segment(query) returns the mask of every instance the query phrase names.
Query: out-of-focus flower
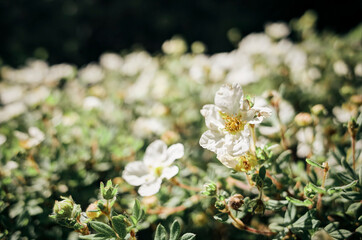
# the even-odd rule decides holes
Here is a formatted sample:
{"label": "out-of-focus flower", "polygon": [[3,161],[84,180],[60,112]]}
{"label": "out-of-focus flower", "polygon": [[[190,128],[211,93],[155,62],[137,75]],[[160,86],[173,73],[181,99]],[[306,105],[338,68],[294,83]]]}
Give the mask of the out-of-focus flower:
{"label": "out-of-focus flower", "polygon": [[[270,108],[260,107],[255,107],[252,102],[244,97],[243,92],[240,85],[236,84],[234,85],[223,85],[217,92],[214,99],[215,103],[206,105],[202,108],[201,113],[205,118],[206,126],[210,129],[201,136],[200,143],[201,146],[217,154],[218,158],[227,159],[234,157],[238,157],[249,150],[249,134],[248,125],[251,124],[255,125],[261,123],[265,117],[270,116],[271,112]],[[229,167],[232,167],[226,161],[222,163]],[[225,155],[228,157],[221,157]]]}
{"label": "out-of-focus flower", "polygon": [[96,97],[92,96],[89,96],[85,98],[83,102],[83,108],[86,110],[98,109],[102,107],[102,103],[100,99]]}
{"label": "out-of-focus flower", "polygon": [[310,125],[313,121],[312,117],[309,113],[301,112],[296,115],[294,121],[295,119],[295,122],[298,126],[303,127]]}
{"label": "out-of-focus flower", "polygon": [[123,63],[123,60],[120,55],[113,53],[104,53],[106,54],[102,54],[100,58],[100,65],[104,68],[108,70],[115,71],[120,71]]}
{"label": "out-of-focus flower", "polygon": [[362,77],[362,63],[358,63],[358,65],[357,63],[354,69],[355,75],[361,77]]}
{"label": "out-of-focus flower", "polygon": [[162,50],[167,54],[174,54],[179,55],[185,53],[187,49],[187,47],[186,43],[182,38],[178,37],[174,37],[170,40],[168,40],[164,42],[162,46]]}
{"label": "out-of-focus flower", "polygon": [[297,152],[297,156],[301,158],[303,158],[307,157],[312,154],[317,155],[322,155],[324,150],[323,140],[323,136],[322,131],[320,127],[316,127],[315,130],[315,134],[312,127],[301,128],[296,134],[296,137],[298,141]]}
{"label": "out-of-focus flower", "polygon": [[29,106],[37,105],[38,104],[45,100],[50,94],[50,89],[44,86],[41,86],[27,93],[25,97],[24,98],[24,102]]}
{"label": "out-of-focus flower", "polygon": [[155,134],[159,136],[164,133],[167,129],[167,127],[164,122],[157,118],[151,118],[139,117],[135,122],[133,126],[133,134],[138,137],[144,138],[149,136],[153,134]]}
{"label": "out-of-focus flower", "polygon": [[285,38],[286,37],[290,34],[290,30],[286,23],[280,22],[276,23],[270,23],[265,26],[265,32],[271,37],[277,39]]}
{"label": "out-of-focus flower", "polygon": [[23,87],[19,86],[7,86],[1,85],[0,88],[0,99],[1,103],[6,105],[7,104],[20,100],[23,97],[24,91]]}
{"label": "out-of-focus flower", "polygon": [[23,102],[15,102],[5,106],[4,108],[0,108],[0,123],[3,122],[5,122],[25,112],[27,108]]}
{"label": "out-of-focus flower", "polygon": [[349,71],[348,68],[348,67],[344,61],[340,60],[338,61],[333,64],[333,68],[335,72],[337,75],[342,76],[347,75]]}
{"label": "out-of-focus flower", "polygon": [[45,137],[44,133],[38,128],[36,127],[30,127],[28,130],[28,134],[19,131],[15,131],[14,134],[19,140],[21,146],[27,149],[29,149],[38,145],[43,141],[44,141]]}
{"label": "out-of-focus flower", "polygon": [[102,69],[99,65],[95,64],[88,64],[86,67],[82,68],[79,72],[79,77],[82,81],[83,82],[87,84],[94,84],[99,82],[103,80],[104,76],[103,70]]}
{"label": "out-of-focus flower", "polygon": [[[337,106],[332,109],[333,113],[337,120],[341,123],[346,123],[353,117],[357,117],[357,114],[359,110],[357,106],[355,104],[347,103],[346,103],[341,106],[342,107]],[[360,107],[360,111],[361,109],[362,107]]]}
{"label": "out-of-focus flower", "polygon": [[4,144],[5,143],[7,139],[5,135],[1,134],[0,135],[0,146]]}
{"label": "out-of-focus flower", "polygon": [[143,160],[144,161],[137,161],[129,163],[125,168],[123,172],[122,177],[130,184],[134,186],[140,186],[138,193],[142,196],[150,196],[156,194],[159,190],[161,186],[162,180],[163,178],[170,179],[176,175],[179,170],[177,166],[171,166],[174,161],[175,160],[183,157],[184,153],[184,148],[182,144],[176,144],[172,145],[168,148],[164,142],[160,140],[156,140],[147,147]]}
{"label": "out-of-focus flower", "polygon": [[203,43],[199,41],[196,41],[192,43],[191,48],[192,52],[196,54],[200,54],[205,52],[206,48],[206,47]]}

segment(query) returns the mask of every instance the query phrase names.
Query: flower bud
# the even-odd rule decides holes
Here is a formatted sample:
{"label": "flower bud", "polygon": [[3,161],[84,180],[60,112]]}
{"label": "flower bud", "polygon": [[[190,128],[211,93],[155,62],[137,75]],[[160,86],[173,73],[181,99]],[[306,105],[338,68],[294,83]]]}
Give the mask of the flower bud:
{"label": "flower bud", "polygon": [[297,125],[301,127],[304,127],[310,125],[313,121],[313,120],[310,114],[308,113],[303,112],[301,113],[300,113],[296,115],[294,120]]}
{"label": "flower bud", "polygon": [[321,116],[326,114],[326,110],[324,106],[321,104],[316,104],[318,105],[314,105],[311,109],[311,113],[316,116]]}
{"label": "flower bud", "polygon": [[360,105],[362,105],[362,94],[358,94],[360,95],[353,95],[350,97],[350,101],[355,104]]}
{"label": "flower bud", "polygon": [[237,194],[233,195],[233,196],[229,198],[229,202],[228,203],[230,208],[235,209],[233,210],[238,210],[243,204],[244,203],[243,198],[244,197],[240,194]]}
{"label": "flower bud", "polygon": [[356,137],[358,130],[359,127],[355,119],[353,117],[348,123],[348,131],[350,135],[354,138]]}
{"label": "flower bud", "polygon": [[202,194],[208,196],[215,196],[217,192],[217,189],[216,184],[212,183],[208,183],[204,185],[204,189],[206,190],[202,191]]}
{"label": "flower bud", "polygon": [[224,210],[226,207],[225,201],[223,200],[217,200],[215,203],[215,208],[219,210],[220,211]]}
{"label": "flower bud", "polygon": [[75,218],[80,214],[81,210],[78,204],[77,206],[71,197],[67,198],[68,197],[60,197],[64,200],[60,201],[55,201],[55,203],[53,209],[54,215],[56,219],[60,219]]}
{"label": "flower bud", "polygon": [[264,214],[266,207],[262,200],[260,198],[259,200],[258,198],[257,203],[254,209],[255,214]]}
{"label": "flower bud", "polygon": [[104,199],[108,200],[112,199],[116,196],[117,192],[117,185],[114,186],[113,187],[111,179],[110,181],[109,179],[106,186],[104,186],[103,182],[100,183],[101,193]]}

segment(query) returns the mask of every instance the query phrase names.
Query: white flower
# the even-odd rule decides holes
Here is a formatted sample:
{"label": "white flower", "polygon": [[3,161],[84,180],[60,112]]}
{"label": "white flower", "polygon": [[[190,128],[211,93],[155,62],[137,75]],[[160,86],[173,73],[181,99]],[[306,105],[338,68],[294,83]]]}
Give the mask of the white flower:
{"label": "white flower", "polygon": [[276,39],[284,38],[290,34],[290,30],[286,24],[282,22],[277,22],[279,23],[270,23],[265,26],[265,32],[270,36]]}
{"label": "white flower", "polygon": [[44,134],[39,128],[35,127],[30,127],[28,130],[28,134],[19,131],[15,131],[14,134],[19,140],[20,145],[25,148],[28,149],[29,149],[38,145],[45,140],[45,136]]}
{"label": "white flower", "polygon": [[226,166],[230,167],[228,160],[222,161],[226,159],[230,157],[224,158],[220,156],[226,155],[233,157],[238,157],[249,151],[249,139],[250,133],[248,128],[249,124],[258,124],[262,122],[264,118],[270,116],[271,112],[270,108],[260,107],[255,107],[251,101],[244,98],[242,89],[240,85],[236,84],[234,85],[223,85],[217,92],[214,99],[215,105],[213,104],[205,105],[201,111],[201,113],[205,118],[206,126],[210,129],[202,135],[199,143],[202,147],[214,152],[218,155],[218,159]]}
{"label": "white flower", "polygon": [[129,163],[125,168],[122,177],[130,184],[134,186],[140,186],[138,193],[142,196],[150,196],[156,194],[159,190],[161,186],[162,180],[163,178],[170,179],[176,175],[179,170],[177,166],[170,166],[175,160],[181,158],[184,154],[184,146],[180,143],[172,145],[168,148],[164,142],[160,140],[156,140],[147,147],[143,160],[144,161],[137,161]]}

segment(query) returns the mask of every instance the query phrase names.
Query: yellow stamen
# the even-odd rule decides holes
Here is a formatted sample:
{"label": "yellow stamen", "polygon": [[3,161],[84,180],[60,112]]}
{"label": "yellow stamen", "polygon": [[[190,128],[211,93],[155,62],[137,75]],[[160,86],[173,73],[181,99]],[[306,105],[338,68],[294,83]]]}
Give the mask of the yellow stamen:
{"label": "yellow stamen", "polygon": [[157,167],[154,169],[154,171],[156,176],[159,177],[162,175],[163,167],[161,166]]}
{"label": "yellow stamen", "polygon": [[240,131],[244,130],[245,124],[246,126],[246,122],[242,121],[240,115],[229,116],[228,114],[220,112],[220,114],[223,119],[225,123],[225,130],[232,134],[235,134]]}

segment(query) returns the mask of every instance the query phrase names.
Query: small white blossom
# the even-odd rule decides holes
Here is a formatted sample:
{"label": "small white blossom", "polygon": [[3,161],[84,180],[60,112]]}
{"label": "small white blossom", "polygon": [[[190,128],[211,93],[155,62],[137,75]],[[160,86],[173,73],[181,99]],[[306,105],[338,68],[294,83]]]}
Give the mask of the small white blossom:
{"label": "small white blossom", "polygon": [[168,148],[164,142],[160,140],[156,140],[147,147],[143,160],[144,161],[137,161],[129,163],[125,168],[123,172],[122,177],[130,184],[134,186],[140,186],[138,193],[142,196],[150,196],[156,194],[159,190],[161,186],[162,180],[163,178],[170,179],[176,175],[179,170],[177,166],[172,166],[172,164],[175,160],[183,157],[184,153],[184,146],[180,143],[172,145]]}
{"label": "small white blossom", "polygon": [[42,142],[44,141],[45,137],[44,133],[38,128],[36,127],[30,127],[28,130],[28,134],[19,131],[15,131],[14,134],[19,140],[21,146],[27,149],[34,147],[38,145]]}
{"label": "small white blossom", "polygon": [[[255,107],[251,101],[244,98],[243,92],[240,85],[237,84],[233,85],[223,85],[217,92],[214,100],[216,104],[211,104],[205,105],[201,111],[201,113],[205,118],[206,126],[210,129],[202,135],[199,143],[202,147],[214,152],[218,155],[218,158],[225,166],[230,167],[229,159],[233,157],[238,157],[249,151],[249,139],[250,133],[248,128],[249,124],[258,124],[262,122],[264,118],[270,116],[271,112],[270,108],[260,107]],[[221,156],[229,156],[225,158]]]}

